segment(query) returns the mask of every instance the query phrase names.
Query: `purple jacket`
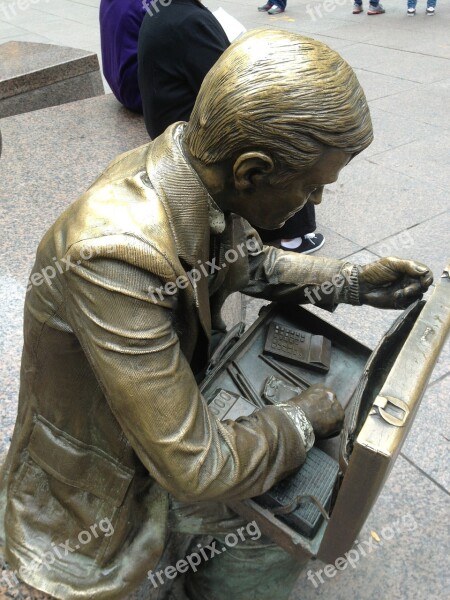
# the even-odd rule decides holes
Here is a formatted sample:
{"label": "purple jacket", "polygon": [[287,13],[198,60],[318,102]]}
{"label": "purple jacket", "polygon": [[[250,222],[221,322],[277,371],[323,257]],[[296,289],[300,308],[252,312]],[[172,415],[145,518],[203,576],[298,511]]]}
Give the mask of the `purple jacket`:
{"label": "purple jacket", "polygon": [[142,104],[138,84],[137,44],[140,27],[146,12],[143,0],[101,0],[100,9],[100,26],[103,73],[115,96],[124,106],[134,111],[142,112]]}

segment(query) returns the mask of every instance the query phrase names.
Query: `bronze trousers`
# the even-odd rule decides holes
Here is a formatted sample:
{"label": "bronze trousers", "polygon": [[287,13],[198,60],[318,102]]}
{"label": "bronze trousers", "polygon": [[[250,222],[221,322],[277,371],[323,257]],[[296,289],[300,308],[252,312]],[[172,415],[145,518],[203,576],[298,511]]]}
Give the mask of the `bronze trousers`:
{"label": "bronze trousers", "polygon": [[255,523],[249,524],[223,504],[190,504],[172,501],[169,519],[171,531],[177,538],[180,534],[193,537],[186,554],[183,559],[196,554],[194,569],[190,567],[184,574],[184,586],[190,600],[287,600],[308,559],[301,563],[262,535]]}

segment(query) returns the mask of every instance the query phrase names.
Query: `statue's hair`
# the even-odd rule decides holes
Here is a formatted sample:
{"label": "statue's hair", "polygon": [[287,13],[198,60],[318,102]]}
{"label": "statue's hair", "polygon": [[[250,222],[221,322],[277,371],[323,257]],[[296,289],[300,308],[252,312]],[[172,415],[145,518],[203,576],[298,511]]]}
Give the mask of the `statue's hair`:
{"label": "statue's hair", "polygon": [[245,35],[227,49],[205,78],[198,95],[185,135],[185,140],[192,155],[208,165],[233,158],[250,149],[258,149],[269,154],[278,168],[285,171],[285,178],[316,161],[321,153],[321,147],[317,142],[355,154],[366,148],[373,139],[372,125],[365,95],[352,69],[340,55],[321,42],[291,32],[279,30],[254,30]]}

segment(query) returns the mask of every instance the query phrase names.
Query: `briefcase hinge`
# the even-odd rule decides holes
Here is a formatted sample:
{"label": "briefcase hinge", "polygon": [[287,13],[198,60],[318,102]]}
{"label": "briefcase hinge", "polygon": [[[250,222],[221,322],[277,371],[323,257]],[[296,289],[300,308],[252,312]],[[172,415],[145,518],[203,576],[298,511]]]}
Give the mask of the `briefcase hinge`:
{"label": "briefcase hinge", "polygon": [[[404,401],[394,397],[388,396],[378,396],[373,403],[373,407],[370,413],[372,415],[378,414],[388,423],[394,426],[401,427],[405,425],[409,413],[409,409],[407,405]],[[401,416],[394,415],[386,410],[388,405],[391,405],[403,412]]]}

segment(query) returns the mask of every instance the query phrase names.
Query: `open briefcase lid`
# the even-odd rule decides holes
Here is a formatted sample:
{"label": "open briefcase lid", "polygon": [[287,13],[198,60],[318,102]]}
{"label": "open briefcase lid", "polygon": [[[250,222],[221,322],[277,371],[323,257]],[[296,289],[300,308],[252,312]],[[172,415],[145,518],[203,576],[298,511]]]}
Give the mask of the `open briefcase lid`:
{"label": "open briefcase lid", "polygon": [[[333,346],[332,367],[327,375],[307,373],[311,383],[321,382],[335,389],[346,410],[346,422],[339,443],[324,444],[323,450],[339,461],[340,470],[331,509],[312,539],[306,538],[252,499],[230,504],[234,510],[250,521],[256,520],[262,532],[290,553],[302,560],[309,556],[331,563],[351,548],[383,487],[411,427],[428,381],[450,328],[450,276],[447,268],[427,302],[416,302],[400,315],[372,353],[353,339],[303,308],[296,309],[297,325],[316,334],[321,333],[331,338]],[[217,386],[230,390],[226,375],[229,365],[241,360],[241,367],[251,377],[261,378],[261,368],[254,365],[261,349],[261,340],[271,321],[285,314],[285,309],[273,305],[252,326],[232,349],[225,353],[203,382],[201,388],[206,397]]]}
{"label": "open briefcase lid", "polygon": [[[343,477],[331,516],[324,533],[317,556],[325,562],[333,562],[351,548],[371,510],[391,470],[412,425],[428,382],[450,328],[450,284],[449,269],[447,267],[427,303],[417,303],[405,311],[394,324],[372,355],[362,379],[362,385],[355,392],[348,421],[342,435],[341,462]],[[394,344],[389,341],[403,328],[411,330],[397,353]],[[376,373],[382,373],[385,366],[386,377],[378,378]],[[367,372],[371,367],[372,373],[367,376]]]}

